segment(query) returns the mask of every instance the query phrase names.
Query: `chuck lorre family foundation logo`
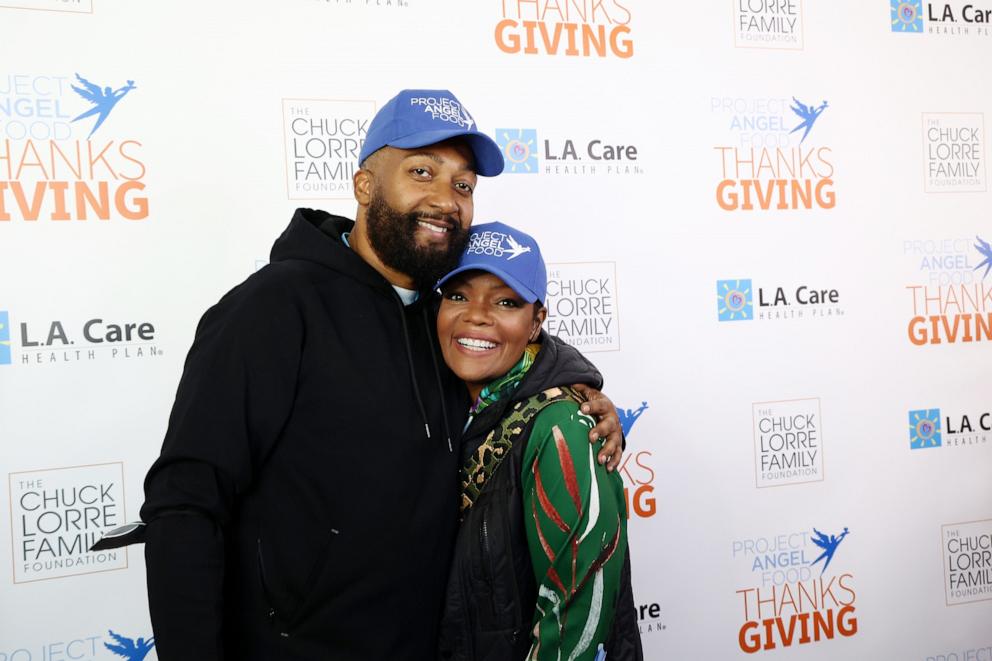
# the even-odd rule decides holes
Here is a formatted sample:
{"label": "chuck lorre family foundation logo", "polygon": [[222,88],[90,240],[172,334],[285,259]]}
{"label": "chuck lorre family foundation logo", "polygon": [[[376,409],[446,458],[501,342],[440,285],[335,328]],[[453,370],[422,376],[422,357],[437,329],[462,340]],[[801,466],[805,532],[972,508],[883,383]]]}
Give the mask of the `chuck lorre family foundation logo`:
{"label": "chuck lorre family foundation logo", "polygon": [[631,26],[633,19],[631,10],[618,0],[568,0],[564,3],[557,0],[498,0],[499,9],[494,32],[495,43],[499,50],[508,55],[527,56],[600,58],[615,58],[624,60],[634,57],[635,41]]}
{"label": "chuck lorre family foundation logo", "polygon": [[717,119],[720,131],[728,137],[723,143],[714,147],[718,178],[714,189],[717,206],[727,212],[758,211],[783,212],[833,209],[836,205],[835,170],[832,148],[828,144],[829,129],[823,131],[821,118],[833,109],[828,101],[794,97],[788,98],[769,97],[761,98],[712,97],[710,104],[711,114]]}
{"label": "chuck lorre family foundation logo", "polygon": [[133,80],[114,80],[112,76],[11,73],[0,75],[0,222],[32,221],[145,220],[149,214],[149,200],[145,193],[146,166],[142,158],[142,141],[114,127],[118,117],[124,112],[129,124],[137,125],[135,111],[129,108],[138,87]]}
{"label": "chuck lorre family foundation logo", "polygon": [[584,352],[619,351],[620,344],[615,262],[584,262],[580,263],[548,263],[547,310],[546,330]]}
{"label": "chuck lorre family foundation logo", "polygon": [[120,525],[126,519],[123,485],[123,463],[106,464],[9,473],[14,582],[18,583],[127,568],[127,548],[95,552],[88,551],[107,529]]}
{"label": "chuck lorre family foundation logo", "polygon": [[289,199],[353,199],[352,178],[358,166],[359,154],[364,144],[369,124],[376,111],[376,105],[373,101],[351,100],[283,99],[283,114],[286,161],[287,193]]}
{"label": "chuck lorre family foundation logo", "polygon": [[823,441],[819,398],[761,402],[752,404],[756,487],[760,488],[818,481],[823,481]]}
{"label": "chuck lorre family foundation logo", "polygon": [[753,653],[812,644],[826,644],[838,637],[852,637],[858,632],[854,576],[838,553],[851,531],[846,526],[841,530],[824,529],[794,530],[768,536],[760,536],[733,540],[732,551],[738,584],[745,586],[735,591],[743,622],[737,631],[737,643],[742,652]]}
{"label": "chuck lorre family foundation logo", "polygon": [[986,145],[983,113],[924,113],[922,117],[923,125],[924,169],[924,190],[929,193],[946,192],[983,192],[987,190],[986,167]]}
{"label": "chuck lorre family foundation logo", "polygon": [[941,535],[943,550],[946,605],[950,606],[992,600],[992,519],[943,525]]}
{"label": "chuck lorre family foundation logo", "polygon": [[732,0],[734,9],[734,26],[735,46],[740,47],[801,50],[803,46],[803,0]]}

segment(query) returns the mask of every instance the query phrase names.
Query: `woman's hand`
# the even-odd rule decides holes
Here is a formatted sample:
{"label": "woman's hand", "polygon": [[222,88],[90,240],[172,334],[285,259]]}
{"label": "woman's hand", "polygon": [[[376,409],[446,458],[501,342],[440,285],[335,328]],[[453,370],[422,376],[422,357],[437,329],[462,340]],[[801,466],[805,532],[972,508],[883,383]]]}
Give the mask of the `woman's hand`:
{"label": "woman's hand", "polygon": [[582,412],[596,418],[597,424],[589,433],[589,442],[594,443],[604,439],[603,445],[598,454],[598,462],[606,466],[607,470],[611,472],[619,465],[622,455],[623,439],[622,430],[616,408],[612,401],[600,391],[584,384],[576,384],[572,387],[587,400],[580,407]]}

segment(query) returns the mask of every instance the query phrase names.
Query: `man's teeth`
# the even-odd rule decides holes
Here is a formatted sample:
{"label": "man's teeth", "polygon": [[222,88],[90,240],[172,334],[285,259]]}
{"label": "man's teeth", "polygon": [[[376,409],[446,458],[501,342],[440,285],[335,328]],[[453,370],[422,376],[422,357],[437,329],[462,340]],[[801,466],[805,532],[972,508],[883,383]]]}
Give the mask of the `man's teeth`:
{"label": "man's teeth", "polygon": [[417,221],[418,225],[436,233],[446,233],[449,229],[446,227],[434,225],[426,222],[421,221]]}
{"label": "man's teeth", "polygon": [[459,338],[457,341],[460,345],[474,351],[481,351],[495,348],[496,344],[492,342],[480,339],[468,338]]}

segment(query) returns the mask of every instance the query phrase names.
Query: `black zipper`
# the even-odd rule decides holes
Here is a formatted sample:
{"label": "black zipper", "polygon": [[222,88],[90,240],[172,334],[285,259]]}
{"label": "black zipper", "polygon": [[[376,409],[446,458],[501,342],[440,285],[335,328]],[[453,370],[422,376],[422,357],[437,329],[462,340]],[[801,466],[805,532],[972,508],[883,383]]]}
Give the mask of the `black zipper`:
{"label": "black zipper", "polygon": [[498,613],[496,600],[495,579],[492,563],[492,556],[488,530],[487,511],[483,511],[480,529],[480,537],[482,556],[482,567],[484,578],[490,591],[490,603],[493,617],[497,619]]}
{"label": "black zipper", "polygon": [[257,540],[257,559],[263,595],[267,608],[266,616],[270,623],[273,623],[277,615],[276,610],[272,607],[265,567],[260,536]]}

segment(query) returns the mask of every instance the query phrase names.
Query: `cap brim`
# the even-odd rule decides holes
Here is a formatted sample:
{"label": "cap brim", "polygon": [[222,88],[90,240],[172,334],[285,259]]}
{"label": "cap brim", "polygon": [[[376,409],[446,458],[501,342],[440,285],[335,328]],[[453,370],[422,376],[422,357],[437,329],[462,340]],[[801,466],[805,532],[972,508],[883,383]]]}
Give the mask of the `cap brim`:
{"label": "cap brim", "polygon": [[439,288],[454,277],[461,273],[476,270],[488,272],[499,277],[512,289],[528,303],[533,303],[538,300],[538,296],[516,278],[502,270],[497,268],[485,265],[468,264],[457,268],[445,275],[437,284],[434,288]]}
{"label": "cap brim", "polygon": [[502,151],[493,139],[487,135],[476,130],[452,129],[420,132],[388,142],[389,146],[405,149],[427,146],[458,137],[465,138],[473,152],[475,159],[476,173],[482,176],[497,176],[504,170],[504,160]]}

